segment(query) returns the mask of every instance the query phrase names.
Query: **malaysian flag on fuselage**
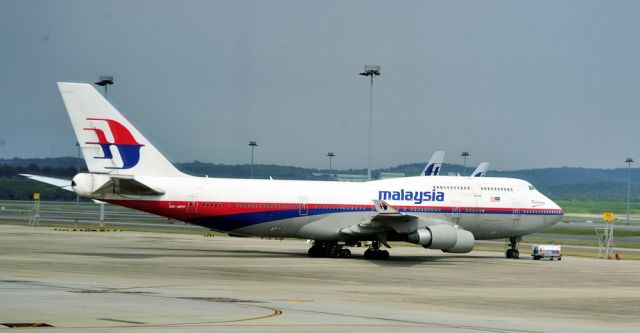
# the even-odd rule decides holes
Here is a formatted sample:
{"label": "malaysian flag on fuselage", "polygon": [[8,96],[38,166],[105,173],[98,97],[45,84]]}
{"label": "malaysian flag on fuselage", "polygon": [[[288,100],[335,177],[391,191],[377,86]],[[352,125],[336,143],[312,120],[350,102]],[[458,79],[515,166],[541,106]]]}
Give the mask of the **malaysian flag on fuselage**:
{"label": "malaysian flag on fuselage", "polygon": [[500,197],[498,196],[494,196],[490,197],[490,202],[500,202]]}

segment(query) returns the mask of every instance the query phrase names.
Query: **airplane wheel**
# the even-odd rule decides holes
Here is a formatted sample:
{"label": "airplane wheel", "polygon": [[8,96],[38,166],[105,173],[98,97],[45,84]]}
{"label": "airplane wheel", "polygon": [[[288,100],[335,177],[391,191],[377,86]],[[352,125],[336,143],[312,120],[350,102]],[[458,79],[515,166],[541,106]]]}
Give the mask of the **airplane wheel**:
{"label": "airplane wheel", "polygon": [[333,258],[339,258],[341,254],[341,250],[340,247],[336,246],[331,246],[329,250],[328,257]]}
{"label": "airplane wheel", "polygon": [[514,254],[513,251],[515,250],[511,249],[507,249],[506,254],[506,258],[509,259],[514,258]]}
{"label": "airplane wheel", "polygon": [[321,247],[316,246],[312,246],[308,251],[308,256],[311,257],[322,257],[323,253],[323,251]]}
{"label": "airplane wheel", "polygon": [[533,259],[536,260],[540,260],[540,257],[538,256],[534,256]]}
{"label": "airplane wheel", "polygon": [[340,256],[343,258],[351,258],[351,251],[348,249],[342,249],[340,252]]}
{"label": "airplane wheel", "polygon": [[519,251],[514,249],[513,252],[513,259],[519,259]]}
{"label": "airplane wheel", "polygon": [[389,252],[387,250],[384,250],[380,251],[379,259],[384,260],[388,260],[389,256]]}

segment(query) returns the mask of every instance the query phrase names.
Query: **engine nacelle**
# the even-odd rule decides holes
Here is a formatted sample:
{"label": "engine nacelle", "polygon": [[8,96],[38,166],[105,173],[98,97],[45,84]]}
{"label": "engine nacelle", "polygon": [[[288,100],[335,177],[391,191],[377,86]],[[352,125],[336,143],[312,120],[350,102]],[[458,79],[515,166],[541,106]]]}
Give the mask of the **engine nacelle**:
{"label": "engine nacelle", "polygon": [[446,249],[442,249],[443,252],[450,253],[466,253],[471,252],[474,246],[475,239],[472,233],[468,231],[464,230],[457,229],[457,240],[454,246]]}
{"label": "engine nacelle", "polygon": [[436,225],[433,225],[423,229],[419,229],[408,235],[408,241],[417,244],[421,245],[426,248],[437,249],[449,249],[455,247],[457,240],[457,229],[450,225],[444,224],[440,224]]}

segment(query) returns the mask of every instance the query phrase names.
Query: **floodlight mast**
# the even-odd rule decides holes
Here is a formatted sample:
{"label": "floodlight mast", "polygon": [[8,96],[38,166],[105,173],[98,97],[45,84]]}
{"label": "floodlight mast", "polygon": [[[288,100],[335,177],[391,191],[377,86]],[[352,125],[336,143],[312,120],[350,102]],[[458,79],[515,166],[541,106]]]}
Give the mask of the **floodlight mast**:
{"label": "floodlight mast", "polygon": [[333,152],[328,152],[326,156],[329,157],[329,172],[331,176],[332,170],[332,158],[336,156]]}
{"label": "floodlight mast", "polygon": [[371,181],[372,154],[372,141],[373,119],[373,80],[374,76],[380,76],[380,65],[364,65],[364,72],[358,74],[364,76],[370,76],[370,99],[369,122],[369,126],[368,149],[368,162],[367,177],[368,181]]}
{"label": "floodlight mast", "polygon": [[254,148],[258,146],[257,142],[255,141],[250,141],[248,145],[249,146],[251,147],[251,179],[255,178],[254,177]]}
{"label": "floodlight mast", "polygon": [[[94,84],[105,87],[104,88],[104,96],[108,101],[108,85],[113,85],[114,83],[114,77],[112,76],[99,76],[99,80]],[[99,228],[102,229],[104,228],[105,212],[105,207],[104,202],[100,202],[99,204],[100,208],[99,223]],[[79,202],[79,196],[78,198],[78,204]],[[80,150],[80,145],[79,148]]]}
{"label": "floodlight mast", "polygon": [[105,99],[108,99],[108,85],[112,85],[114,84],[114,80],[113,76],[100,76],[99,79],[95,84],[104,87],[104,93]]}
{"label": "floodlight mast", "polygon": [[467,157],[471,156],[470,155],[469,152],[465,151],[464,150],[461,154],[461,155],[464,159],[464,170],[465,176],[467,173]]}
{"label": "floodlight mast", "polygon": [[626,224],[629,224],[630,222],[630,169],[631,163],[635,162],[634,161],[633,158],[628,157],[624,162],[628,164],[628,184],[627,203],[627,209]]}

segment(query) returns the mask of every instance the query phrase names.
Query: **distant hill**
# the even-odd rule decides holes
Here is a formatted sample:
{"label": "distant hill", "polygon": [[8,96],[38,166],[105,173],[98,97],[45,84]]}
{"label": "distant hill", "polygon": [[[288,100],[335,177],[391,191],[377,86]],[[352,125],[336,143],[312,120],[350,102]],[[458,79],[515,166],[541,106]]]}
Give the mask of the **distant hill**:
{"label": "distant hill", "polygon": [[[542,192],[554,199],[578,200],[621,201],[626,200],[627,176],[627,168],[609,169],[597,169],[565,167],[504,171],[489,170],[488,176],[520,178],[531,182]],[[78,161],[84,168],[84,162],[72,157],[62,157],[58,158],[24,159],[0,159],[0,199],[29,197],[33,186],[29,186],[29,190],[16,192],[22,183],[29,183],[17,175],[21,173],[29,173],[70,178],[75,174]],[[249,178],[251,166],[247,164],[243,165],[230,165],[207,163],[196,161],[184,163],[176,163],[177,167],[185,173],[198,176],[233,178]],[[316,173],[328,173],[326,169],[303,168],[292,166],[266,165],[254,165],[254,177],[265,179],[271,177],[275,179],[324,180],[328,179],[312,175]],[[374,179],[381,172],[394,172],[403,173],[408,176],[418,175],[424,167],[424,163],[412,163],[373,171]],[[631,170],[631,196],[633,201],[637,201],[640,194],[640,169],[635,168]],[[454,164],[444,164],[442,174],[469,174],[474,168],[470,167],[465,171],[463,166]],[[335,173],[352,174],[366,174],[366,169],[351,169],[347,170],[334,170]],[[65,200],[70,198],[69,193],[60,194],[60,198]]]}
{"label": "distant hill", "polygon": [[54,158],[30,158],[24,159],[20,158],[4,159],[0,159],[0,165],[19,166],[25,167],[32,164],[36,165],[40,167],[75,167],[81,165],[84,169],[85,167],[84,161],[81,161],[74,157],[58,157]]}

